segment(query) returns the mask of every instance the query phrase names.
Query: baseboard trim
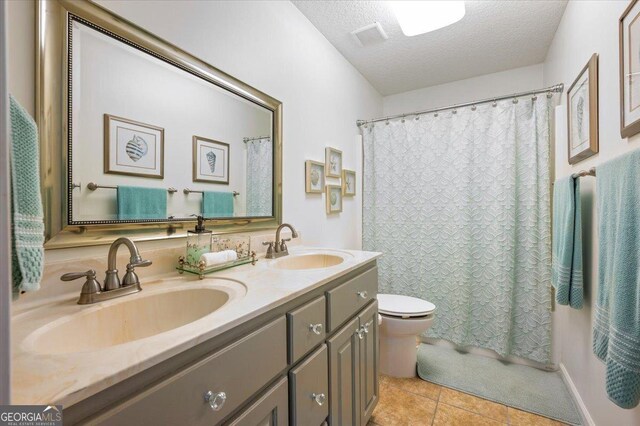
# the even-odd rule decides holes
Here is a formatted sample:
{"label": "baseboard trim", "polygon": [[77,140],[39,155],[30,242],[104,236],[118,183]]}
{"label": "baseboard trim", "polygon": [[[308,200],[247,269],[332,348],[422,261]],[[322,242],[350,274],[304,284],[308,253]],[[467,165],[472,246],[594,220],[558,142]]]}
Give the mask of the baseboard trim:
{"label": "baseboard trim", "polygon": [[587,408],[563,363],[559,363],[559,368],[561,375],[571,394],[578,407],[578,410],[582,418],[584,424],[588,426],[596,426]]}

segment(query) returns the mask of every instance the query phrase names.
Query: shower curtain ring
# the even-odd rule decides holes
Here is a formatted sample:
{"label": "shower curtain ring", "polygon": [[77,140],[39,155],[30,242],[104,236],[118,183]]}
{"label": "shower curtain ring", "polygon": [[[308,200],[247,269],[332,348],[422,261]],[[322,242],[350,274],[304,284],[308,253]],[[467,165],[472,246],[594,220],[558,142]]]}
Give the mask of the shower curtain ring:
{"label": "shower curtain ring", "polygon": [[472,111],[476,111],[477,108],[476,105],[472,105],[471,108]]}
{"label": "shower curtain ring", "polygon": [[434,117],[438,117],[439,113],[438,115],[438,111],[437,110],[434,114]]}
{"label": "shower curtain ring", "polygon": [[494,98],[492,105],[492,107],[496,107],[497,106],[497,102]]}
{"label": "shower curtain ring", "polygon": [[553,94],[550,90],[548,93],[547,91],[547,98],[552,98]]}
{"label": "shower curtain ring", "polygon": [[518,103],[518,99],[514,97],[512,101],[515,105],[516,104]]}
{"label": "shower curtain ring", "polygon": [[402,116],[401,122],[404,123],[405,123],[405,116]]}

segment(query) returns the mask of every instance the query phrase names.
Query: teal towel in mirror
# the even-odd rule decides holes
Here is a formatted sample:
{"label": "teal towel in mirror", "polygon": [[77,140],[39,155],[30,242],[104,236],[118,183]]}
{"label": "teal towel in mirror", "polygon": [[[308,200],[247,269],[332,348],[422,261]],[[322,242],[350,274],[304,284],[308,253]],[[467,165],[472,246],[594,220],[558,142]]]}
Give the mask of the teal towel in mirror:
{"label": "teal towel in mirror", "polygon": [[232,217],[234,214],[234,198],[232,192],[225,192],[203,191],[202,214],[205,217]]}
{"label": "teal towel in mirror", "polygon": [[167,219],[167,190],[160,188],[153,188],[130,186],[117,186],[117,197],[118,219],[123,220],[152,219]]}
{"label": "teal towel in mirror", "polygon": [[593,349],[596,356],[606,363],[606,390],[610,400],[623,408],[633,408],[640,403],[640,149],[607,162],[597,167],[597,176],[596,197],[598,220],[599,250],[598,271],[598,291],[594,318]]}
{"label": "teal towel in mirror", "polygon": [[44,233],[43,210],[40,190],[39,155],[38,133],[36,124],[32,118],[18,103],[11,95],[10,99],[11,149],[10,155],[12,232],[11,244],[12,254],[12,282],[13,298],[17,297],[20,291],[34,291],[39,289],[44,267]]}
{"label": "teal towel in mirror", "polygon": [[582,244],[582,230],[580,184],[580,179],[569,176],[555,182],[554,186],[553,207],[552,273],[552,284],[556,291],[556,302],[562,305],[568,305],[575,309],[581,309],[583,305],[583,267]]}

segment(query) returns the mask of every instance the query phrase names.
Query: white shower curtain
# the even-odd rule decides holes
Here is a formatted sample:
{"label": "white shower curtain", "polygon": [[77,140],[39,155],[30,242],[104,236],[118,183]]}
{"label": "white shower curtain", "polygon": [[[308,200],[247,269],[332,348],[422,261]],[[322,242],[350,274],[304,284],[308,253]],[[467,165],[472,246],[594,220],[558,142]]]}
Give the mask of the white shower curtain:
{"label": "white shower curtain", "polygon": [[265,137],[259,139],[251,140],[246,142],[247,150],[247,169],[246,192],[246,211],[247,216],[272,216],[272,199],[273,169],[272,153],[273,149],[270,137]]}
{"label": "white shower curtain", "polygon": [[541,94],[535,98],[520,98],[517,104],[510,100],[478,105],[475,111],[469,107],[432,114],[386,122],[379,122],[362,129],[364,138],[364,168],[363,245],[364,249],[385,252],[380,261],[380,291],[424,298],[437,306],[435,321],[426,336],[445,339],[460,345],[492,349],[502,356],[513,355],[550,364],[551,348],[550,279],[550,152],[549,119],[552,100]]}

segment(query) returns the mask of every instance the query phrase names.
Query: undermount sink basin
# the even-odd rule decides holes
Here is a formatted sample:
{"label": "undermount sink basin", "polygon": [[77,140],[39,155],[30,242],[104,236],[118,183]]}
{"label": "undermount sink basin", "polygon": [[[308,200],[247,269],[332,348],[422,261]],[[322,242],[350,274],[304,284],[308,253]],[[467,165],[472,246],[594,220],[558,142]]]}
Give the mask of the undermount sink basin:
{"label": "undermount sink basin", "polygon": [[289,270],[294,270],[317,269],[326,268],[338,265],[344,262],[344,258],[339,256],[328,254],[303,254],[299,255],[290,255],[277,261],[274,265],[275,268]]}
{"label": "undermount sink basin", "polygon": [[127,296],[116,303],[90,308],[41,327],[32,334],[28,345],[33,352],[47,354],[61,354],[99,350],[163,333],[193,322],[210,314],[225,305],[229,298],[229,293],[215,288],[189,288],[173,291],[147,294],[141,293],[137,297],[126,300]]}

